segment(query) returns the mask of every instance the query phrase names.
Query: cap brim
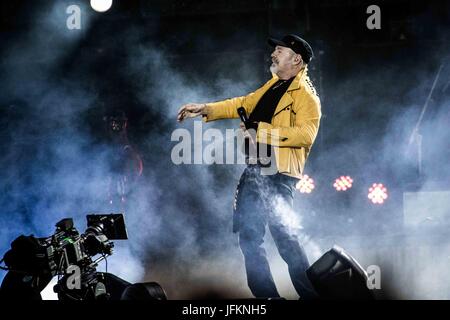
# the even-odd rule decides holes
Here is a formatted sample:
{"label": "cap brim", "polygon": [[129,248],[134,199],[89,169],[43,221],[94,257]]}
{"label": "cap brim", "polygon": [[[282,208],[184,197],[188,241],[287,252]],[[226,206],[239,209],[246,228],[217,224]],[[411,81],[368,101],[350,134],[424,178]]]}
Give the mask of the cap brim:
{"label": "cap brim", "polygon": [[284,42],[273,38],[269,38],[268,40],[268,44],[273,47],[276,47],[277,45],[285,47],[287,47],[287,46]]}

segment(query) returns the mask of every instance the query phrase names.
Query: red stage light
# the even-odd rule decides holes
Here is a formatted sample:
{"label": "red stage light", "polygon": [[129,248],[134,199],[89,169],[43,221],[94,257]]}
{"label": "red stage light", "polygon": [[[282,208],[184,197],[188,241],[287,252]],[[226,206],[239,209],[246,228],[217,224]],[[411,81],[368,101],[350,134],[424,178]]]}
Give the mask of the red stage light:
{"label": "red stage light", "polygon": [[338,178],[337,178],[334,183],[333,186],[337,191],[345,191],[351,188],[352,187],[353,179],[349,176],[342,176]]}
{"label": "red stage light", "polygon": [[387,189],[383,184],[379,183],[374,183],[369,189],[368,198],[375,204],[383,204],[388,197],[388,194]]}
{"label": "red stage light", "polygon": [[303,175],[299,182],[296,185],[296,189],[300,191],[300,193],[311,193],[312,191],[315,187],[314,180],[310,177],[307,175]]}

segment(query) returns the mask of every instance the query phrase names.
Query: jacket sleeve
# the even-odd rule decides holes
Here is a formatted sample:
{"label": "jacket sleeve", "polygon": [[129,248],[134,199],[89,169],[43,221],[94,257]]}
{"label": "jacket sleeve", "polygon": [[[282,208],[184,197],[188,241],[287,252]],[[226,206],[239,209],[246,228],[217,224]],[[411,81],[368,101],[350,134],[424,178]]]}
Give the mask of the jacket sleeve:
{"label": "jacket sleeve", "polygon": [[321,108],[319,98],[312,94],[307,94],[300,106],[297,113],[294,126],[288,127],[275,126],[265,122],[260,122],[258,126],[257,135],[257,141],[279,147],[301,147],[310,148],[314,142],[318,132],[321,115]]}
{"label": "jacket sleeve", "polygon": [[226,119],[239,118],[237,111],[238,108],[242,106],[246,109],[247,115],[249,115],[251,110],[255,107],[259,99],[262,95],[264,91],[266,86],[271,80],[269,80],[265,85],[253,92],[245,96],[237,97],[228,99],[221,101],[206,104],[206,114],[203,115],[203,120],[206,122],[222,119]]}

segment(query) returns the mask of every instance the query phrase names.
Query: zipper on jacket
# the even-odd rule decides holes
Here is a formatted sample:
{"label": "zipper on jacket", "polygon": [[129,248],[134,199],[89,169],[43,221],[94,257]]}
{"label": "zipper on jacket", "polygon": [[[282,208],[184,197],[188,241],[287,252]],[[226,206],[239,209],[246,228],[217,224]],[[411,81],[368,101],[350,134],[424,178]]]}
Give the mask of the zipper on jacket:
{"label": "zipper on jacket", "polygon": [[283,111],[287,109],[292,106],[292,103],[290,104],[279,111],[272,116],[274,117]]}
{"label": "zipper on jacket", "polygon": [[270,134],[272,133],[267,132],[267,136],[268,135],[272,137],[276,137],[278,140],[285,141],[289,138],[285,137],[283,137],[276,135]]}

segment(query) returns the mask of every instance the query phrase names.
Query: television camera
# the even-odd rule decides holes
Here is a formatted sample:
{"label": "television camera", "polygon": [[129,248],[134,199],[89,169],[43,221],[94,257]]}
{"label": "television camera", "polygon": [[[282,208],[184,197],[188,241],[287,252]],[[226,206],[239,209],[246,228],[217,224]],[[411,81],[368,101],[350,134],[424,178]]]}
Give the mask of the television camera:
{"label": "television camera", "polygon": [[128,238],[123,214],[95,214],[87,215],[87,229],[81,235],[74,226],[72,218],[63,219],[56,224],[56,230],[54,234],[45,238],[37,238],[32,235],[27,236],[21,235],[11,243],[11,249],[6,253],[1,261],[6,265],[0,268],[8,272],[3,281],[0,290],[0,296],[4,299],[33,300],[41,300],[41,292],[55,276],[59,277],[53,289],[58,295],[58,300],[167,300],[165,293],[158,283],[153,282],[132,284],[110,273],[97,271],[98,264],[113,253],[114,243],[110,240],[124,240]]}

